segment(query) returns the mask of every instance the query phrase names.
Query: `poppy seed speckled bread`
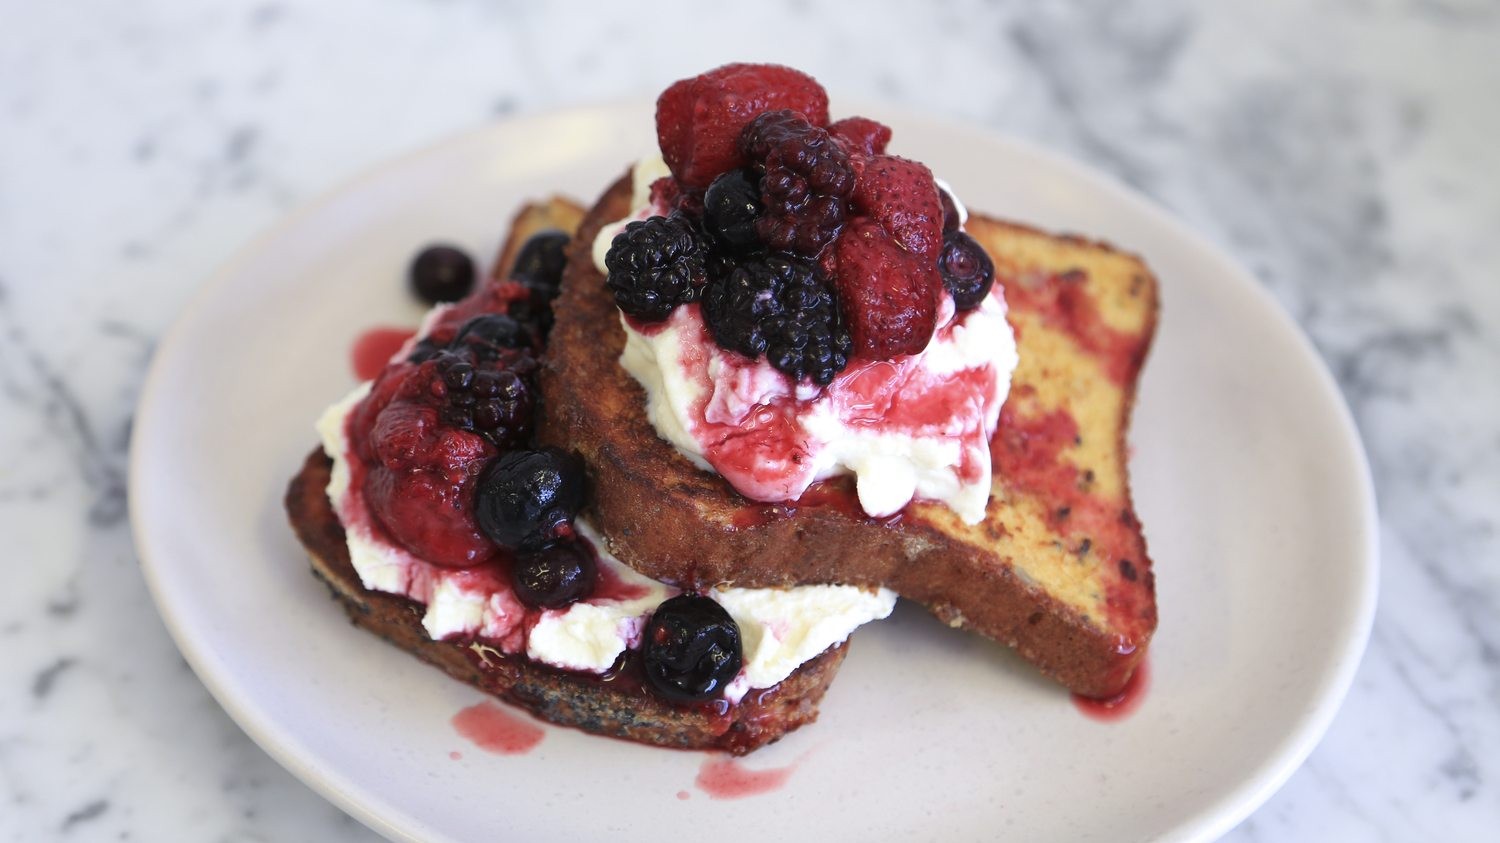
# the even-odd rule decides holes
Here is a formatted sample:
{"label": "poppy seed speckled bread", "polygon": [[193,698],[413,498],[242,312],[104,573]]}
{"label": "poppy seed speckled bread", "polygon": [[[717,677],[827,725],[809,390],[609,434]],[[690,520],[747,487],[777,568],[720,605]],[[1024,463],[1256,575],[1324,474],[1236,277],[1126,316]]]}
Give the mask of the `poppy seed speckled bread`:
{"label": "poppy seed speckled bread", "polygon": [[985,518],[968,526],[944,505],[914,501],[893,519],[868,519],[844,479],[824,481],[792,504],[764,504],[748,500],[715,473],[701,470],[658,435],[646,417],[644,390],[618,363],[625,341],[618,311],[590,254],[599,228],[630,213],[629,176],[610,187],[585,217],[573,242],[543,371],[543,440],[582,453],[596,489],[589,514],[617,557],[649,576],[690,587],[715,585],[768,586],[829,582],[887,586],[927,607],[946,622],[1008,644],[1050,677],[1083,696],[1108,697],[1121,691],[1143,656],[1157,622],[1152,568],[1129,492],[1125,438],[1137,380],[1154,333],[1157,313],[1157,282],[1141,260],[1100,243],[1047,233],[974,215],[965,228],[993,259],[1017,337],[1020,361],[991,446],[995,477]]}
{"label": "poppy seed speckled bread", "polygon": [[[743,755],[818,717],[818,705],[844,658],[846,646],[836,644],[804,664],[774,688],[753,693],[734,706],[674,704],[651,692],[627,669],[607,681],[591,674],[560,670],[527,659],[502,656],[497,650],[465,639],[433,640],[423,625],[423,606],[402,596],[365,589],[352,564],[344,529],[327,494],[333,461],[319,448],[309,455],[286,491],[285,505],[293,530],[310,556],[313,573],[327,585],[352,622],[468,684],[527,709],[546,720],[596,733],[655,745],[688,749],[720,749]],[[521,245],[532,235],[550,228],[573,232],[585,211],[567,200],[556,198],[524,207],[513,221],[511,232],[496,264],[497,270],[512,266]]]}

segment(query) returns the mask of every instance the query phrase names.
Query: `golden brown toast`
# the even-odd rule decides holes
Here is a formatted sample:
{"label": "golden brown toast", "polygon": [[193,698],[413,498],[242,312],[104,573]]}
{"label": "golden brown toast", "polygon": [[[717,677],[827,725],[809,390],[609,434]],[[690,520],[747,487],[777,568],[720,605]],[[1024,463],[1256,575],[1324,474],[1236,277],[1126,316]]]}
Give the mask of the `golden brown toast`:
{"label": "golden brown toast", "polygon": [[[559,670],[525,659],[508,657],[472,641],[432,641],[422,624],[424,607],[404,597],[365,589],[351,563],[343,528],[326,493],[332,461],[319,449],[310,454],[288,489],[284,502],[293,528],[311,558],[313,573],[326,584],[354,623],[468,684],[527,709],[545,720],[595,733],[673,748],[720,749],[743,755],[818,717],[818,705],[844,658],[847,647],[836,645],[802,666],[773,690],[748,694],[740,704],[726,709],[674,704],[645,689],[629,666],[608,682],[592,675]],[[511,232],[496,264],[496,276],[504,276],[521,245],[533,234],[552,227],[573,233],[585,212],[565,199],[557,198],[525,206],[513,221]]]}
{"label": "golden brown toast", "polygon": [[650,576],[685,585],[773,586],[825,582],[888,586],[949,622],[1009,644],[1048,675],[1078,693],[1103,698],[1120,692],[1143,655],[1157,621],[1151,565],[1129,495],[1124,438],[1139,372],[1154,332],[1157,310],[1156,280],[1140,260],[1102,244],[971,216],[966,229],[991,254],[1008,302],[1021,358],[992,448],[996,475],[985,520],[966,526],[945,506],[915,501],[894,518],[877,521],[864,516],[844,479],[818,484],[793,505],[766,505],[744,499],[717,475],[698,469],[657,434],[646,418],[644,391],[617,362],[625,339],[616,308],[590,255],[599,227],[628,214],[628,177],[610,187],[586,217],[572,246],[543,373],[543,439],[581,452],[594,476],[592,519],[619,558]]}

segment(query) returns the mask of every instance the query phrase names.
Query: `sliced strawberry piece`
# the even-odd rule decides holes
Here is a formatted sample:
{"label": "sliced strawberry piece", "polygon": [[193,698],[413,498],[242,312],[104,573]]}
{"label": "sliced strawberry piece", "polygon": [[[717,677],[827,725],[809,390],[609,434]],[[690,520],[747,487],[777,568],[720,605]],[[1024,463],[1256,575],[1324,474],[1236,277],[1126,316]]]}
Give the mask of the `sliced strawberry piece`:
{"label": "sliced strawberry piece", "polygon": [[908,251],[921,257],[930,265],[935,263],[942,246],[943,209],[938,189],[928,168],[920,163],[896,156],[876,155],[866,159],[864,168],[858,175],[852,200],[855,210],[877,220],[894,241]]}
{"label": "sliced strawberry piece", "polygon": [[856,116],[839,120],[828,126],[828,131],[843,144],[849,152],[869,156],[883,154],[892,136],[892,132],[890,128],[872,119]]}
{"label": "sliced strawberry piece", "polygon": [[836,242],[836,280],[842,308],[853,342],[853,356],[885,360],[901,354],[915,354],[926,347],[935,331],[942,281],[933,262],[900,247],[876,220],[861,217],[852,220]]}
{"label": "sliced strawberry piece", "polygon": [[811,76],[781,65],[739,63],[726,65],[693,78],[678,81],[666,89],[657,101],[656,121],[660,149],[669,168],[687,190],[702,191],[721,173],[745,165],[737,143],[745,126],[758,115],[771,109],[789,109],[803,113],[812,124],[822,126],[828,124],[827,93]]}

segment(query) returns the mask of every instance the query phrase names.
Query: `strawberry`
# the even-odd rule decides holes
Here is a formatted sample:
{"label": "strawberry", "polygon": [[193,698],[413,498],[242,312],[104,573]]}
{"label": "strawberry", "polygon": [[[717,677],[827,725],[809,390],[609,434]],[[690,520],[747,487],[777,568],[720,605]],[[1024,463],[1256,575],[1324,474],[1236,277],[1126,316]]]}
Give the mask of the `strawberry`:
{"label": "strawberry", "polygon": [[935,330],[942,283],[934,262],[905,250],[873,219],[861,217],[852,219],[836,243],[836,281],[844,315],[853,341],[853,355],[883,360],[902,354],[914,354],[926,347]]}
{"label": "strawberry", "polygon": [[780,65],[736,63],[716,68],[696,77],[678,81],[666,89],[657,101],[656,120],[660,149],[672,174],[690,191],[701,192],[720,174],[745,165],[737,142],[745,126],[758,115],[771,109],[789,109],[803,113],[813,125],[822,126],[828,123],[828,102],[825,90],[810,76]]}
{"label": "strawberry", "polygon": [[828,126],[828,131],[852,154],[860,154],[866,156],[874,156],[884,153],[893,133],[890,128],[872,119],[856,116],[839,120]]}
{"label": "strawberry", "polygon": [[923,164],[896,156],[875,155],[868,158],[856,181],[852,201],[856,211],[875,218],[896,243],[908,251],[921,257],[930,265],[936,262],[943,240],[943,210],[938,190],[929,169]]}

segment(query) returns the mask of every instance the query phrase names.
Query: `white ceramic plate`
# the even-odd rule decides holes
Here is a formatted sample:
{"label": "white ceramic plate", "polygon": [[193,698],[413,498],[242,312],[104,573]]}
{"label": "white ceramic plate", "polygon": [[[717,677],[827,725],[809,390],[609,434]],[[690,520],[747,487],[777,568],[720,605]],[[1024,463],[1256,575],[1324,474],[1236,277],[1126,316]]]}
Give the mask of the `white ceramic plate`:
{"label": "white ceramic plate", "polygon": [[1157,572],[1161,622],[1151,651],[1152,683],[1142,708],[1121,723],[1093,722],[1004,648],[948,629],[912,607],[859,633],[818,723],[749,758],[746,767],[798,765],[783,789],[738,801],[711,800],[693,786],[703,755],[656,750],[549,726],[543,743],[527,756],[489,756],[455,734],[449,718],[482,695],[349,625],[308,570],[282,513],[282,489],[315,441],[312,420],[351,385],[347,351],[360,330],[376,324],[414,324],[420,314],[400,281],[415,250],[439,237],[491,256],[517,204],[558,190],[588,200],[654,142],[649,106],[636,104],[535,116],[474,131],[379,168],[295,214],[228,265],[198,296],[162,343],[141,402],[132,454],[131,503],[143,566],[162,615],[189,663],[235,720],[290,771],[386,836],[409,840],[678,838],[687,830],[707,830],[717,839],[891,838],[1107,841],[1212,839],[1242,819],[1295,770],[1327,726],[1351,680],[1372,620],[1377,570],[1373,493],[1358,437],[1332,380],[1294,324],[1240,267],[1159,209],[1107,178],[1026,144],[920,118],[894,119],[895,151],[926,161],[975,209],[1110,240],[1144,256],[1162,280],[1163,317],[1134,412],[1132,476]]}

